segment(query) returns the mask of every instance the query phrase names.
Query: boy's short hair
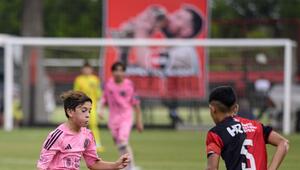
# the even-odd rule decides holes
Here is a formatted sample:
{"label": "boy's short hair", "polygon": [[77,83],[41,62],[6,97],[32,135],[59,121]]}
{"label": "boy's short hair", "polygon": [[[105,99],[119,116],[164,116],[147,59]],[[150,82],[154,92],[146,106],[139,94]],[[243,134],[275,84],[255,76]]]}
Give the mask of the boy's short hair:
{"label": "boy's short hair", "polygon": [[215,88],[211,91],[211,92],[209,96],[209,103],[214,102],[220,103],[222,105],[226,107],[228,108],[226,109],[226,108],[221,110],[225,111],[223,110],[229,110],[236,104],[237,98],[235,93],[232,87],[230,86],[220,86]]}
{"label": "boy's short hair", "polygon": [[116,62],[112,65],[111,70],[112,72],[116,71],[118,67],[122,67],[122,69],[125,73],[126,70],[126,68],[125,64],[124,64],[121,62]]}
{"label": "boy's short hair", "polygon": [[74,91],[70,90],[70,91],[65,92],[59,97],[62,99],[64,106],[65,114],[68,119],[69,117],[68,113],[67,115],[67,110],[75,110],[76,107],[80,105],[82,105],[86,102],[92,102],[91,98],[86,95],[85,93],[78,91]]}
{"label": "boy's short hair", "polygon": [[85,60],[83,66],[84,67],[92,67],[88,60]]}

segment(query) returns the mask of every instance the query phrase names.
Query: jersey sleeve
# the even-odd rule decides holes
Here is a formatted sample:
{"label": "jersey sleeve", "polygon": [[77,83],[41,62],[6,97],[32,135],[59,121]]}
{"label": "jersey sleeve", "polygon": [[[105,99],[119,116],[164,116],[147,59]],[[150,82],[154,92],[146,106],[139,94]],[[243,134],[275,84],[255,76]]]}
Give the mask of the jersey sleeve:
{"label": "jersey sleeve", "polygon": [[131,100],[130,98],[131,105],[135,106],[140,104],[140,101],[135,89],[133,83],[131,83],[132,85],[132,91]]}
{"label": "jersey sleeve", "polygon": [[263,134],[265,143],[268,143],[268,138],[273,129],[271,128],[273,127],[267,126],[263,126],[265,125],[261,124],[263,129]]}
{"label": "jersey sleeve", "polygon": [[57,152],[61,151],[61,145],[60,145],[63,134],[63,131],[59,130],[61,129],[56,129],[56,130],[50,133],[44,143],[40,155],[40,157],[37,164],[37,168],[40,169],[45,170],[49,168],[50,164]]}
{"label": "jersey sleeve", "polygon": [[103,94],[100,101],[101,105],[107,105],[108,104],[107,93],[108,89],[107,91],[107,86],[106,83],[103,90]]}
{"label": "jersey sleeve", "polygon": [[84,144],[86,148],[83,154],[83,156],[85,160],[87,166],[90,167],[96,163],[96,162],[100,160],[100,159],[97,154],[96,145],[94,137],[92,133],[93,132],[89,132],[88,137],[85,142]]}
{"label": "jersey sleeve", "polygon": [[137,95],[136,94],[132,94],[134,95],[131,97],[131,103],[134,107],[135,106],[140,104],[140,101]]}
{"label": "jersey sleeve", "polygon": [[221,152],[223,147],[223,143],[220,137],[215,133],[211,131],[210,130],[207,134],[206,143],[206,148],[207,156],[209,157],[210,155],[214,153],[220,155],[221,155]]}

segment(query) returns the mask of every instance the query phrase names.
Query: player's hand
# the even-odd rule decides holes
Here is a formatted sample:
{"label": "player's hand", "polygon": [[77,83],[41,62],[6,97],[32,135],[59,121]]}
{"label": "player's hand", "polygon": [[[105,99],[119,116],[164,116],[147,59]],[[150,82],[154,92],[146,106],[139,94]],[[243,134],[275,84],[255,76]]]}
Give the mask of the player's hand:
{"label": "player's hand", "polygon": [[99,115],[100,120],[104,120],[104,113],[103,112],[99,112],[98,116]]}
{"label": "player's hand", "polygon": [[139,133],[140,131],[140,133],[143,132],[144,128],[144,126],[142,122],[143,121],[137,121],[136,123],[136,127]]}
{"label": "player's hand", "polygon": [[116,161],[116,169],[122,169],[126,167],[127,167],[130,162],[131,161],[128,153],[123,155]]}

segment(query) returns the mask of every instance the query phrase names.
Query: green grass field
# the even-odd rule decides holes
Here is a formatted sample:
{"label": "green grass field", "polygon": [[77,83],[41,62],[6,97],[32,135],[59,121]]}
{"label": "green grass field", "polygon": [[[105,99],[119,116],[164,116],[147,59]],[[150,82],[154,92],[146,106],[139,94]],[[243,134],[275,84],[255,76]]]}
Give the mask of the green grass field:
{"label": "green grass field", "polygon": [[[146,130],[141,135],[134,131],[132,135],[131,141],[135,154],[137,164],[144,170],[197,170],[204,169],[206,164],[205,143],[205,138],[206,132],[192,131],[153,130]],[[36,160],[38,159],[41,146],[50,129],[21,129],[8,132],[0,131],[0,170],[31,170],[35,169]],[[299,157],[300,149],[300,135],[292,135],[287,137],[290,141],[290,150],[280,169],[283,170],[293,170],[300,169]],[[114,161],[118,156],[117,151],[113,144],[110,134],[107,130],[102,130],[102,142],[104,143],[106,150],[101,156],[104,160]],[[268,147],[268,151],[271,155],[275,150],[271,147]],[[81,169],[86,170],[85,165],[83,163]],[[225,169],[224,166],[220,166],[220,169]]]}

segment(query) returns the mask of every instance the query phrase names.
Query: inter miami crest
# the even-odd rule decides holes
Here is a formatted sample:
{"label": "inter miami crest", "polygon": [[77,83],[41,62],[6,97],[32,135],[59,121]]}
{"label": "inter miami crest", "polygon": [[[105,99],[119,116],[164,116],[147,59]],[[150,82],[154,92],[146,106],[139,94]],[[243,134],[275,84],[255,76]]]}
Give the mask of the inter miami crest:
{"label": "inter miami crest", "polygon": [[87,139],[85,139],[84,146],[85,150],[87,148],[89,144],[89,140]]}
{"label": "inter miami crest", "polygon": [[126,97],[126,91],[120,91],[120,96],[125,97]]}

